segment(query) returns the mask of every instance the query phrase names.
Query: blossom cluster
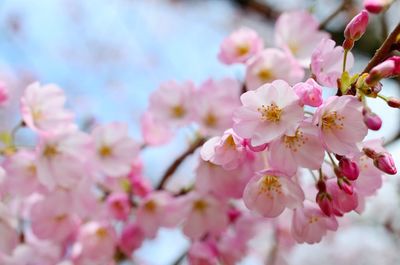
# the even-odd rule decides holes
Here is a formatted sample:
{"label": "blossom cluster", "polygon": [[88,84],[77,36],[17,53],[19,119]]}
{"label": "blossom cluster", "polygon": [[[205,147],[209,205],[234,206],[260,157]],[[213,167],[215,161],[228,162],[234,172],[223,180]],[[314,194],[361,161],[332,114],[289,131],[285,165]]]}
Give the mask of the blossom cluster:
{"label": "blossom cluster", "polygon": [[[150,97],[149,105],[141,120],[143,141],[130,138],[127,124],[115,122],[83,130],[74,121],[74,114],[65,107],[66,95],[57,85],[33,83],[26,88],[20,102],[21,123],[10,133],[2,136],[0,178],[0,264],[13,265],[39,264],[44,265],[112,265],[124,260],[134,259],[134,253],[146,240],[155,238],[160,228],[181,228],[183,233],[191,242],[187,257],[190,264],[235,264],[248,254],[250,240],[256,236],[258,226],[267,223],[274,227],[276,236],[289,247],[296,243],[319,243],[327,233],[338,229],[340,219],[350,212],[362,213],[367,198],[379,189],[386,174],[393,175],[397,173],[391,154],[385,150],[382,139],[364,140],[369,130],[379,130],[383,121],[368,107],[366,98],[378,98],[386,101],[389,107],[400,108],[400,99],[382,95],[381,79],[400,75],[400,57],[392,56],[375,65],[368,72],[350,74],[354,61],[351,49],[367,29],[369,13],[361,11],[346,27],[344,45],[337,45],[326,32],[319,29],[319,23],[309,12],[297,11],[282,14],[275,24],[274,47],[265,47],[262,38],[251,28],[240,28],[222,41],[218,58],[225,65],[241,64],[246,75],[243,82],[230,78],[218,80],[210,79],[197,86],[192,82],[165,81]],[[148,146],[158,146],[168,143],[179,129],[188,126],[195,129],[195,139],[186,155],[195,152],[197,161],[193,183],[176,194],[164,186],[173,173],[176,164],[164,175],[161,186],[153,187],[144,175],[140,151]],[[27,128],[37,137],[34,147],[19,146],[14,135],[20,128]],[[0,106],[5,108],[10,92],[5,84],[0,84]]]}

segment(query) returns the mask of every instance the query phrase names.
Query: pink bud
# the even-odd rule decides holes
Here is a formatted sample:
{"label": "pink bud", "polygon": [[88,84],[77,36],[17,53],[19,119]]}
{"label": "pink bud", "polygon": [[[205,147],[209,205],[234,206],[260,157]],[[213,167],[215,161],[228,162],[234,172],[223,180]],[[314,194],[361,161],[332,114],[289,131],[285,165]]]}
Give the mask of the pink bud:
{"label": "pink bud", "polygon": [[7,88],[4,83],[0,82],[0,106],[4,106],[7,102],[9,98],[9,92]]}
{"label": "pink bud", "polygon": [[365,33],[369,18],[368,13],[367,11],[363,10],[350,21],[346,27],[344,33],[345,38],[348,39],[356,41],[356,40],[360,39],[363,34]]}
{"label": "pink bud", "polygon": [[375,85],[380,79],[385,78],[396,76],[400,74],[400,56],[392,56],[383,62],[379,64],[372,68],[368,76],[365,81],[369,85]]}
{"label": "pink bud", "polygon": [[369,129],[374,130],[376,131],[380,129],[382,125],[382,121],[380,117],[376,114],[370,111],[367,111],[364,115],[364,122]]}
{"label": "pink bud", "polygon": [[345,157],[343,157],[339,162],[339,166],[341,173],[345,176],[350,180],[353,181],[357,179],[359,175],[359,168],[356,162],[352,161],[352,160]]}
{"label": "pink bud", "polygon": [[253,146],[251,143],[251,139],[244,139],[243,144],[243,145],[248,147],[249,149],[250,150],[254,152],[261,152],[265,150],[268,146],[268,143],[263,144],[258,146]]}
{"label": "pink bud", "polygon": [[389,6],[393,1],[394,0],[365,0],[364,2],[364,6],[367,11],[371,13],[377,14],[381,12]]}
{"label": "pink bud", "polygon": [[131,256],[133,251],[137,249],[141,246],[143,241],[144,241],[145,237],[143,232],[139,226],[135,224],[129,224],[124,227],[119,240],[119,246],[122,251],[128,256]]}
{"label": "pink bud", "polygon": [[317,194],[316,201],[320,208],[323,213],[328,216],[331,216],[333,212],[333,208],[332,201],[329,194],[325,192],[320,192]]}
{"label": "pink bud", "polygon": [[322,87],[311,78],[310,78],[304,83],[300,83],[296,84],[293,88],[295,92],[300,99],[302,104],[305,105],[314,106],[312,107],[317,107],[321,105],[323,101],[322,94]]}
{"label": "pink bud", "polygon": [[397,172],[396,166],[395,165],[391,154],[387,152],[382,152],[378,154],[377,154],[374,159],[374,164],[377,168],[386,173],[391,175],[395,175]]}
{"label": "pink bud", "polygon": [[391,107],[396,108],[400,108],[400,99],[398,98],[393,97],[389,97],[387,101],[387,104]]}
{"label": "pink bud", "polygon": [[123,193],[114,193],[110,195],[109,195],[107,199],[107,206],[110,212],[115,219],[119,220],[123,220],[123,221],[128,219],[130,211],[130,207],[129,198],[127,194]]}
{"label": "pink bud", "polygon": [[354,191],[354,189],[350,182],[344,178],[340,178],[339,180],[338,178],[338,184],[340,189],[341,189],[346,193],[350,195],[352,195]]}
{"label": "pink bud", "polygon": [[365,154],[368,157],[372,159],[374,159],[377,154],[373,149],[366,147],[365,146],[362,150]]}

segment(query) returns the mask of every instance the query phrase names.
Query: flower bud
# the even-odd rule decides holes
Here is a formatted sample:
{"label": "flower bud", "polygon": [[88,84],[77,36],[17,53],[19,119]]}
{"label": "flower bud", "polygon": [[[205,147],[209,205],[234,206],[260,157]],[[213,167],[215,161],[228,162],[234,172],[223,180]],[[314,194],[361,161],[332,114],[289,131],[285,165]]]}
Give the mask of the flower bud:
{"label": "flower bud", "polygon": [[323,213],[328,216],[331,216],[333,212],[333,208],[332,201],[330,194],[325,192],[319,192],[316,197],[316,201],[320,208]]}
{"label": "flower bud", "polygon": [[8,101],[9,97],[9,92],[7,88],[4,83],[0,83],[0,107],[5,105]]}
{"label": "flower bud", "polygon": [[395,165],[391,154],[387,152],[382,152],[378,154],[377,154],[374,159],[374,164],[377,168],[386,173],[391,175],[395,175],[397,172],[396,166]]}
{"label": "flower bud", "polygon": [[400,74],[400,56],[392,56],[381,63],[372,68],[368,76],[365,81],[367,84],[371,86],[377,84],[377,82],[383,78],[386,78],[396,76]]}
{"label": "flower bud", "polygon": [[387,104],[391,107],[396,108],[400,108],[400,99],[398,98],[393,97],[389,97],[387,100]]}
{"label": "flower bud", "polygon": [[118,220],[122,220],[123,221],[128,219],[130,211],[130,207],[129,198],[127,194],[123,193],[113,193],[107,197],[107,202],[106,200],[108,210],[114,218]]}
{"label": "flower bud", "polygon": [[360,171],[359,170],[358,164],[350,159],[343,157],[339,162],[339,166],[341,173],[345,176],[350,180],[353,181],[357,179],[359,175]]}
{"label": "flower bud", "polygon": [[367,11],[363,10],[350,21],[346,27],[344,33],[345,38],[351,40],[356,41],[361,38],[361,36],[365,33],[369,18],[368,13]]}
{"label": "flower bud", "polygon": [[387,8],[393,1],[394,0],[365,0],[364,2],[364,6],[367,11],[371,13],[377,14],[381,12]]}
{"label": "flower bud", "polygon": [[364,122],[367,127],[372,130],[374,130],[376,131],[380,129],[382,125],[382,121],[380,117],[376,114],[370,111],[367,111],[364,115]]}
{"label": "flower bud", "polygon": [[354,189],[350,182],[350,181],[345,178],[339,178],[337,182],[340,189],[344,191],[346,193],[350,195],[352,195],[354,191]]}
{"label": "flower bud", "polygon": [[293,88],[295,92],[300,99],[300,100],[303,105],[307,105],[315,107],[317,107],[321,105],[323,101],[322,94],[322,87],[311,78],[310,78],[305,82],[296,84]]}

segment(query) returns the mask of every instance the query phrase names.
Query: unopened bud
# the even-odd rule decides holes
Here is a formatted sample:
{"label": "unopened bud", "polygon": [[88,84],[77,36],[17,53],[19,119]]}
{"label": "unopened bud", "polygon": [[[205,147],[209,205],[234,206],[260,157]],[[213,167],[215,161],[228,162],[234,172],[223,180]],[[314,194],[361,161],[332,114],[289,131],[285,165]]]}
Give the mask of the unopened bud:
{"label": "unopened bud", "polygon": [[325,192],[319,192],[316,197],[316,201],[321,210],[325,215],[330,216],[331,216],[334,210],[333,209],[332,200],[330,194]]}
{"label": "unopened bud", "polygon": [[377,14],[381,12],[387,8],[393,1],[394,0],[365,0],[364,2],[364,6],[367,11],[371,13]]}
{"label": "unopened bud", "polygon": [[396,108],[400,108],[400,99],[398,98],[393,97],[389,97],[387,100],[387,104],[391,107]]}
{"label": "unopened bud", "polygon": [[356,41],[361,38],[361,36],[365,33],[368,23],[369,18],[368,13],[367,11],[363,10],[350,21],[346,27],[344,33],[345,38],[351,40]]}
{"label": "unopened bud", "polygon": [[337,183],[338,183],[339,188],[345,192],[346,193],[350,195],[352,195],[354,191],[354,189],[350,182],[345,178],[340,178]]}
{"label": "unopened bud", "polygon": [[357,179],[359,175],[360,171],[359,170],[358,164],[352,160],[345,157],[343,157],[339,162],[339,166],[341,173],[345,176],[350,180],[353,181]]}
{"label": "unopened bud", "polygon": [[377,168],[386,173],[391,175],[395,175],[397,172],[397,171],[393,158],[391,154],[387,152],[382,152],[378,154],[377,154],[374,159],[374,164]]}
{"label": "unopened bud", "polygon": [[376,114],[370,111],[367,111],[364,115],[364,119],[363,117],[364,122],[369,129],[374,130],[376,131],[380,129],[382,125],[382,121],[380,117]]}

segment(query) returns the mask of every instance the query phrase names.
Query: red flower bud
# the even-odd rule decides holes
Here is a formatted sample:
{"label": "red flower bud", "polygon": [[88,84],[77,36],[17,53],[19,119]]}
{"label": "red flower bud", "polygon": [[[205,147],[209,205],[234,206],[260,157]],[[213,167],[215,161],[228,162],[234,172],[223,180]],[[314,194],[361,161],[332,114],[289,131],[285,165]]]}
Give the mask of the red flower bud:
{"label": "red flower bud", "polygon": [[374,159],[374,164],[377,168],[386,173],[391,175],[395,175],[397,172],[396,166],[395,166],[392,155],[390,153],[386,152],[382,152],[378,154],[377,154]]}
{"label": "red flower bud", "polygon": [[387,101],[387,104],[391,107],[396,108],[400,108],[400,99],[398,98],[393,97],[389,97]]}
{"label": "red flower bud", "polygon": [[359,170],[358,164],[350,159],[349,159],[345,157],[339,161],[339,166],[341,173],[345,176],[350,180],[353,181],[357,179],[359,175],[360,171]]}
{"label": "red flower bud", "polygon": [[355,41],[361,38],[361,36],[365,33],[368,23],[369,18],[368,13],[367,11],[363,10],[350,21],[346,27],[344,33],[345,38],[351,40]]}
{"label": "red flower bud", "polygon": [[382,121],[380,117],[376,114],[372,112],[368,111],[364,115],[364,122],[369,129],[374,130],[376,131],[380,129],[382,125]]}
{"label": "red flower bud", "polygon": [[329,193],[323,192],[319,192],[316,197],[316,201],[320,208],[323,213],[328,216],[331,216],[333,212],[334,211],[331,197]]}

